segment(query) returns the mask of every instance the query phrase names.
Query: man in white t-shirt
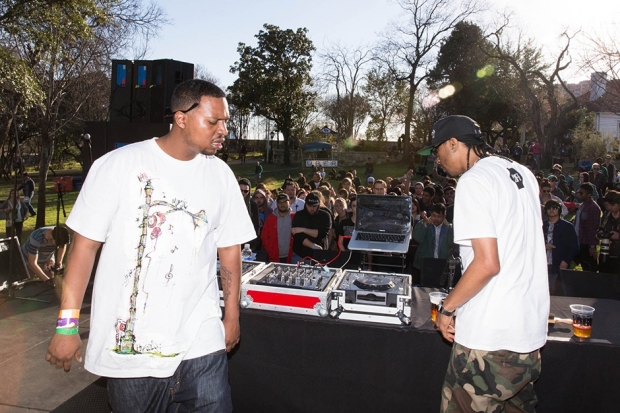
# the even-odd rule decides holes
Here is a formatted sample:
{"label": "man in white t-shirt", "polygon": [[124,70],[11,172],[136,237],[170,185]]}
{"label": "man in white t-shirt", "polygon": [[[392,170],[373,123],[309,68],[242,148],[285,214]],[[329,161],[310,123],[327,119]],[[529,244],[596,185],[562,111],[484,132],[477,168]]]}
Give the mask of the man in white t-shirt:
{"label": "man in white t-shirt", "polygon": [[287,179],[284,183],[283,191],[288,195],[290,202],[290,208],[291,212],[295,213],[304,210],[305,206],[305,201],[301,199],[297,198],[296,193],[299,188],[296,182]]}
{"label": "man in white t-shirt", "polygon": [[[532,173],[519,164],[501,156],[490,156],[493,150],[484,141],[479,126],[470,118],[463,116],[449,116],[437,122],[433,128],[431,145],[420,152],[435,152],[442,167],[451,177],[462,175],[459,181],[454,210],[454,242],[460,245],[460,252],[465,270],[459,282],[440,306],[436,323],[444,338],[454,344],[442,391],[441,412],[506,411],[534,412],[537,400],[533,385],[540,372],[540,349],[546,341],[549,298],[544,237],[541,230],[541,214],[538,197],[538,184]],[[459,311],[455,326],[455,311]]]}
{"label": "man in white t-shirt", "polygon": [[[228,108],[224,91],[211,83],[200,80],[190,80],[177,86],[171,100],[173,119],[171,131],[165,136],[126,146],[105,155],[93,164],[67,223],[75,233],[66,265],[60,314],[55,334],[48,348],[46,361],[69,372],[72,360],[81,361],[81,341],[77,331],[79,312],[98,248],[103,244],[94,283],[89,336],[85,365],[88,371],[108,378],[109,399],[114,412],[163,412],[175,410],[221,412],[232,412],[226,354],[240,341],[239,306],[241,262],[240,245],[256,236],[230,167],[213,155],[223,146],[227,132]],[[218,253],[226,316],[222,320],[216,273]]]}

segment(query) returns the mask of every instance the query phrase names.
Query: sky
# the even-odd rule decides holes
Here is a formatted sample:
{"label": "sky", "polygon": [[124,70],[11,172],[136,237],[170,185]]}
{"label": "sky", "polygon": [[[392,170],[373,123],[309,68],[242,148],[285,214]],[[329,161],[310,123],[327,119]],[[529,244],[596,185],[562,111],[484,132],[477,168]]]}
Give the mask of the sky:
{"label": "sky", "polygon": [[[330,44],[338,44],[352,48],[362,45],[371,45],[380,39],[380,33],[386,30],[402,13],[401,8],[391,0],[230,0],[226,1],[200,0],[158,0],[171,22],[161,30],[157,38],[151,40],[147,59],[172,59],[205,66],[209,72],[219,80],[219,86],[226,87],[231,85],[237,77],[228,71],[238,58],[237,46],[239,42],[255,46],[255,36],[266,22],[284,29],[308,28],[308,34],[318,51],[328,48]],[[565,29],[590,31],[594,28],[600,31],[611,27],[614,16],[620,26],[620,1],[606,0],[604,6],[601,0],[586,1],[578,0],[492,0],[493,8],[502,10],[508,7],[514,12],[512,21],[515,25],[523,28],[528,37],[532,38],[548,53],[552,53],[559,48],[559,35]],[[496,14],[487,13],[485,18],[488,25],[498,20]],[[586,79],[586,74],[572,74],[571,82]]]}

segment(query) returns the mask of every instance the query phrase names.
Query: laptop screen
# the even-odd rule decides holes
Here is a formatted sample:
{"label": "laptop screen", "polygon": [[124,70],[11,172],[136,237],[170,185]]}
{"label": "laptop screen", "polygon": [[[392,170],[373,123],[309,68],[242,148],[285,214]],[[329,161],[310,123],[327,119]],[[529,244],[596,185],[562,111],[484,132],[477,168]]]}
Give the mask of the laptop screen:
{"label": "laptop screen", "polygon": [[408,234],[411,230],[411,196],[380,195],[357,195],[357,205],[355,229],[358,231],[397,234]]}

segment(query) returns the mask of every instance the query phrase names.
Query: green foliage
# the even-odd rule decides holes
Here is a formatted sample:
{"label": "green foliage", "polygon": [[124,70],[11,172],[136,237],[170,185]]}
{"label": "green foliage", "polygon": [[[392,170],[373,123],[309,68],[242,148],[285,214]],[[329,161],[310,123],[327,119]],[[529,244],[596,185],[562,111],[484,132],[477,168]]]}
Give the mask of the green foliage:
{"label": "green foliage", "polygon": [[609,137],[604,137],[594,129],[594,114],[584,114],[577,124],[577,125],[571,132],[571,139],[573,143],[573,152],[576,157],[581,158],[587,156],[591,159],[595,159],[607,153],[607,147],[611,140]]}
{"label": "green foliage", "polygon": [[13,96],[17,100],[26,108],[30,108],[43,100],[44,95],[38,84],[30,67],[23,61],[14,57],[5,49],[0,47],[0,83],[2,90],[0,97],[1,112],[6,112],[14,109],[14,105],[9,104],[8,99]]}
{"label": "green foliage", "polygon": [[381,141],[386,140],[391,126],[397,126],[403,124],[409,96],[409,89],[407,81],[397,80],[393,73],[386,69],[379,67],[375,67],[367,74],[367,81],[363,91],[367,94],[370,107],[370,119],[366,133],[368,139]]}
{"label": "green foliage", "polygon": [[265,24],[256,36],[258,43],[257,48],[240,43],[237,49],[241,57],[230,69],[231,73],[238,73],[238,78],[229,89],[232,103],[238,107],[250,109],[255,115],[262,116],[276,123],[277,127],[283,134],[285,146],[285,164],[290,165],[289,139],[293,130],[301,126],[304,120],[314,108],[315,94],[309,90],[311,81],[312,53],[315,49],[307,34],[307,28],[300,28],[295,31],[289,29],[283,30],[276,26]]}
{"label": "green foliage", "polygon": [[448,115],[457,114],[469,116],[477,121],[485,132],[491,136],[491,145],[500,136],[505,136],[506,131],[518,129],[525,117],[525,113],[520,110],[522,100],[518,82],[513,72],[508,64],[498,59],[489,57],[488,52],[494,46],[486,39],[481,27],[463,20],[456,25],[450,35],[442,43],[436,64],[429,74],[428,83],[430,88],[436,91],[441,99],[437,110]]}

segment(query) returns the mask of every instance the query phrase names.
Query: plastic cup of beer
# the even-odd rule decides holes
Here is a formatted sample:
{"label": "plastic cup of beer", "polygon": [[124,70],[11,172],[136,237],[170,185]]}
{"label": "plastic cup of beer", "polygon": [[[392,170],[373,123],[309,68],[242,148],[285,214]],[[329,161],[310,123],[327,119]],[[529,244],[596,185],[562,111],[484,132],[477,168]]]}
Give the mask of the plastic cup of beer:
{"label": "plastic cup of beer", "polygon": [[581,338],[590,338],[591,334],[592,326],[593,315],[595,308],[585,305],[574,304],[569,306],[572,312],[573,324],[573,328],[574,336]]}
{"label": "plastic cup of beer", "polygon": [[443,292],[431,292],[429,294],[431,310],[431,319],[434,323],[436,321],[437,311],[438,313],[438,308],[442,300],[446,298],[447,294]]}

